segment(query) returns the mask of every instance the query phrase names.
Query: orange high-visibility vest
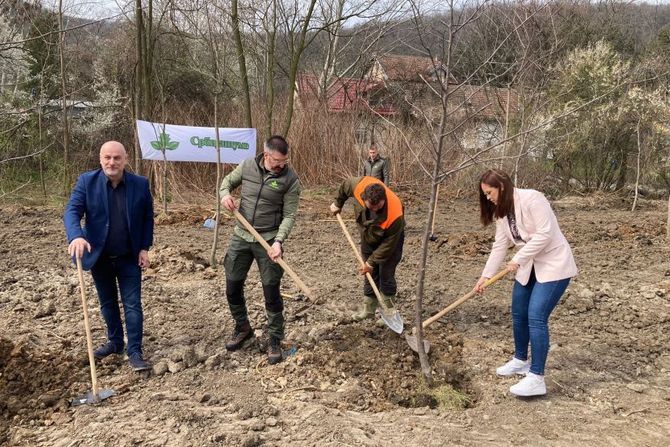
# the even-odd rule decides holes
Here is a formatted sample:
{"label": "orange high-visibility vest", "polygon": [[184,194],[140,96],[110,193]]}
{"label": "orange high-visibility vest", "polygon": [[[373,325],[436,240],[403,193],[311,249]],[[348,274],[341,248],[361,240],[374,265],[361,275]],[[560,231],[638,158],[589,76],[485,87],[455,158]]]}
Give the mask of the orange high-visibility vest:
{"label": "orange high-visibility vest", "polygon": [[359,203],[359,204],[365,208],[365,203],[361,196],[367,186],[374,183],[380,184],[384,187],[386,196],[387,215],[387,219],[379,225],[380,227],[385,230],[389,228],[398,218],[403,216],[403,211],[402,204],[399,198],[377,178],[366,176],[364,176],[355,188],[353,194],[355,198]]}

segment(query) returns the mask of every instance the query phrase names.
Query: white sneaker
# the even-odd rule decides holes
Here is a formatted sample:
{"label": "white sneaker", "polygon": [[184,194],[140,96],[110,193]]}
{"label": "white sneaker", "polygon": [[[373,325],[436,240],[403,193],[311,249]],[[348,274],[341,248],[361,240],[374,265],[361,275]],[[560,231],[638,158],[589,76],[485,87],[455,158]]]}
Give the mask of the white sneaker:
{"label": "white sneaker", "polygon": [[514,358],[502,366],[497,368],[496,371],[497,375],[502,376],[511,376],[515,374],[519,374],[523,375],[528,373],[530,369],[530,362],[517,359],[518,358]]}
{"label": "white sneaker", "polygon": [[517,396],[537,396],[546,394],[546,387],[544,379],[544,376],[534,374],[530,372],[518,383],[510,387],[510,392]]}

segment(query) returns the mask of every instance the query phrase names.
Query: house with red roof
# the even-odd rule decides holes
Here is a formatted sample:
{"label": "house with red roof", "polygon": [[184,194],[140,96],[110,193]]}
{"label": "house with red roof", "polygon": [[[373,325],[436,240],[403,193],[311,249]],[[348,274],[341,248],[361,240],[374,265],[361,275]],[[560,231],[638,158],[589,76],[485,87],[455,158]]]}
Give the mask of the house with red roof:
{"label": "house with red roof", "polygon": [[327,86],[320,85],[318,76],[303,73],[298,76],[297,85],[298,104],[303,108],[324,107],[330,113],[347,113],[359,116],[365,135],[360,135],[361,145],[382,138],[384,119],[400,120],[407,123],[418,120],[438,121],[442,115],[441,88],[446,85],[448,93],[448,114],[453,121],[469,124],[463,127],[465,144],[480,146],[502,137],[506,123],[518,113],[518,94],[512,89],[495,87],[487,85],[475,85],[459,82],[450,74],[448,83],[444,84],[446,69],[440,61],[429,57],[396,55],[381,55],[373,58],[368,69],[361,78],[333,78]]}

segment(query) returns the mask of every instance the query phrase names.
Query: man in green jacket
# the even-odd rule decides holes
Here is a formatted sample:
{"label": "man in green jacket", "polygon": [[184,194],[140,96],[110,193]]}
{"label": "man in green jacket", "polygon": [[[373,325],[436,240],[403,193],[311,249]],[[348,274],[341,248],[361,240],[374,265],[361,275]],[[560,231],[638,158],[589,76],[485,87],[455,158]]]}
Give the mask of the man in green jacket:
{"label": "man in green jacket", "polygon": [[[387,306],[393,306],[397,288],[395,276],[396,268],[402,257],[405,223],[402,203],[398,197],[378,179],[368,176],[364,177],[353,177],[344,181],[340,187],[335,201],[330,207],[330,212],[338,214],[349,197],[355,197],[354,210],[361,237],[361,253],[365,262],[358,272],[362,274],[370,273],[380,291]],[[352,317],[356,321],[360,321],[374,316],[378,301],[370,284],[364,280],[364,301],[362,309]]]}
{"label": "man in green jacket", "polygon": [[226,294],[231,314],[235,321],[235,327],[232,337],[226,344],[226,349],[232,351],[243,348],[254,335],[248,317],[243,290],[247,274],[255,258],[258,266],[263,289],[269,334],[268,363],[275,364],[282,360],[281,341],[284,337],[283,301],[280,292],[280,282],[284,271],[275,261],[283,255],[282,244],[287,238],[295,222],[300,192],[300,182],[294,171],[287,165],[289,145],[283,137],[275,135],[266,140],[263,153],[252,159],[247,159],[223,179],[220,189],[222,206],[231,212],[237,207],[230,192],[241,184],[241,194],[239,211],[271,247],[268,253],[238,221],[224,260],[226,279]]}
{"label": "man in green jacket", "polygon": [[368,150],[368,155],[364,162],[363,171],[363,175],[374,177],[382,181],[388,187],[390,183],[390,161],[380,155],[376,144],[372,143]]}

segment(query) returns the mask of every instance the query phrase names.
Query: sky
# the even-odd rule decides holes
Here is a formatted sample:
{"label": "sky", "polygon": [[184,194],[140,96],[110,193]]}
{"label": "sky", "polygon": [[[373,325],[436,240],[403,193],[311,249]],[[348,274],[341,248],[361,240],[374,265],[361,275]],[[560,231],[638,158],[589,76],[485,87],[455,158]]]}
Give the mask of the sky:
{"label": "sky", "polygon": [[[134,0],[63,0],[64,11],[68,15],[85,18],[94,19],[98,19],[115,16],[121,13],[123,7],[126,6],[126,10],[132,9],[132,4],[134,4]],[[58,9],[58,0],[43,0],[42,4],[53,11]]]}
{"label": "sky", "polygon": [[[93,19],[100,19],[120,15],[124,9],[131,14],[134,7],[135,0],[63,0],[67,14],[82,17]],[[649,0],[645,1],[637,0],[621,0],[622,2],[629,3],[666,4],[670,3],[670,0]],[[43,0],[43,4],[48,7],[55,10],[58,8],[58,0]],[[349,3],[354,3],[358,0],[348,0]]]}

